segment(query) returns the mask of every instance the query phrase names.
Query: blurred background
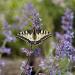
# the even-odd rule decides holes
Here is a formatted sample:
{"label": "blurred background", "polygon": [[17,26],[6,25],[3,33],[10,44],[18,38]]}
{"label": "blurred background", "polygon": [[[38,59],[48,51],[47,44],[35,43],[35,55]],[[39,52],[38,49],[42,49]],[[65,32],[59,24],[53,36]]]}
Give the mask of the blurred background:
{"label": "blurred background", "polygon": [[[48,39],[39,46],[33,46],[33,50],[34,52],[35,48],[41,48],[42,50],[41,52],[43,57],[52,54],[53,51],[54,53],[55,44],[56,40],[55,36],[55,32],[60,32],[61,30],[61,17],[64,13],[64,11],[67,7],[68,8],[72,9],[73,12],[75,12],[75,0],[0,0],[0,67],[1,65],[0,75],[20,75],[20,70],[21,62],[26,59],[28,58],[26,54],[22,52],[22,50],[23,48],[30,49],[30,45],[27,43],[21,40],[16,38],[16,35],[21,31],[27,30],[31,28],[32,27],[32,23],[31,18],[33,17],[32,12],[34,12],[36,10],[37,13],[39,13],[39,17],[41,20],[39,24],[40,24],[42,29],[45,30],[46,30],[52,33],[52,37]],[[74,17],[73,24],[73,31],[75,31],[75,27],[74,22],[75,18]],[[73,46],[75,46],[75,40],[73,37]],[[62,64],[64,61],[61,62],[61,63]],[[67,64],[62,65],[64,66]],[[64,73],[63,75],[65,75]]]}

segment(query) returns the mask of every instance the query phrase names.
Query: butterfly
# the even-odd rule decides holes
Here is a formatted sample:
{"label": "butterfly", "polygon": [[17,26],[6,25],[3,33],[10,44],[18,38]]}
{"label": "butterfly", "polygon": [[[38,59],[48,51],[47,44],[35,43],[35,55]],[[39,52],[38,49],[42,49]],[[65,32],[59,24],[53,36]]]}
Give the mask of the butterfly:
{"label": "butterfly", "polygon": [[32,46],[32,44],[35,45],[39,44],[48,38],[52,36],[53,35],[49,32],[44,30],[38,29],[36,29],[35,26],[32,30],[28,30],[20,32],[17,34],[17,37],[23,40],[29,42]]}

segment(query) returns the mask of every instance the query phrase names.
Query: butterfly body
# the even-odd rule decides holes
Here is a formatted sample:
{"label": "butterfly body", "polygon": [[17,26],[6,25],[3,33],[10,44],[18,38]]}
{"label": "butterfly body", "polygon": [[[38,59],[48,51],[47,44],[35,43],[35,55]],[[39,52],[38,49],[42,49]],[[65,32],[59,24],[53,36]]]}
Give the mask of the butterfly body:
{"label": "butterfly body", "polygon": [[39,29],[40,30],[37,30],[34,28],[31,30],[20,32],[21,33],[17,34],[17,37],[25,41],[26,39],[28,43],[29,41],[30,44],[34,44],[35,45],[39,44],[43,41],[51,36],[51,33],[47,31]]}

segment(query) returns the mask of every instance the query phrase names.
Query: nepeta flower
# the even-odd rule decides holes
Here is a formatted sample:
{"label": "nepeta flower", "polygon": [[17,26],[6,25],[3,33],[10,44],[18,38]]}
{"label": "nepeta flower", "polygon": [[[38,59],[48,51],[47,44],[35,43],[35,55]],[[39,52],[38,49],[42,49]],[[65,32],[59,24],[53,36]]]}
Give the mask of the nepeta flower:
{"label": "nepeta flower", "polygon": [[5,66],[5,64],[4,60],[0,60],[0,69]]}
{"label": "nepeta flower", "polygon": [[2,21],[3,28],[2,29],[2,34],[7,38],[5,39],[9,42],[17,40],[16,39],[12,33],[11,28],[11,27],[5,19],[5,16],[4,19]]}
{"label": "nepeta flower", "polygon": [[34,67],[30,66],[27,62],[26,64],[23,60],[21,67],[21,71],[22,71],[21,75],[23,74],[30,75],[31,75],[32,71],[32,68]]}
{"label": "nepeta flower", "polygon": [[10,31],[6,30],[4,30],[3,33],[5,35],[7,42],[11,42],[11,41],[15,42],[16,40],[16,38],[12,35],[12,31],[8,30]]}
{"label": "nepeta flower", "polygon": [[31,3],[27,4],[24,8],[24,9],[23,13],[27,15],[25,16],[28,21],[32,22],[33,25],[31,25],[37,29],[40,28],[41,23],[40,25],[41,18],[39,17],[39,13],[37,11]]}
{"label": "nepeta flower", "polygon": [[58,75],[61,75],[61,71],[60,68],[57,72]]}
{"label": "nepeta flower", "polygon": [[24,16],[15,16],[15,20],[17,20],[13,23],[12,27],[12,31],[13,29],[22,30],[23,30],[25,26],[29,25],[28,24],[28,21],[25,19],[28,17],[23,17],[26,15],[22,13],[20,13]]}
{"label": "nepeta flower", "polygon": [[12,28],[18,29],[19,30],[23,30],[25,26],[26,26],[32,23],[32,27],[35,27],[36,29],[40,28],[41,23],[40,25],[41,19],[39,16],[39,13],[37,11],[34,7],[33,4],[29,3],[27,5],[23,5],[25,6],[20,10],[19,11],[19,15],[20,13],[19,17],[18,15],[13,18],[16,20],[14,24],[13,23]]}
{"label": "nepeta flower", "polygon": [[41,59],[39,66],[40,67],[43,69],[46,69],[47,68],[47,64],[46,64],[44,59]]}
{"label": "nepeta flower", "polygon": [[11,53],[11,49],[10,48],[0,47],[0,53],[5,53],[10,54]]}
{"label": "nepeta flower", "polygon": [[52,70],[50,70],[50,75],[56,75],[56,70],[55,72],[52,68]]}
{"label": "nepeta flower", "polygon": [[30,50],[31,49],[21,48],[21,52],[27,54],[25,55],[29,56],[34,52]]}
{"label": "nepeta flower", "polygon": [[56,65],[58,65],[56,62],[54,66],[54,62],[55,58],[53,56],[49,56],[45,58],[41,58],[40,64],[39,65],[41,68],[45,70],[46,69],[50,70],[49,71],[53,70],[52,71],[56,70],[55,66],[56,68]]}
{"label": "nepeta flower", "polygon": [[69,57],[71,61],[75,62],[75,49],[73,49],[73,51],[71,55]]}
{"label": "nepeta flower", "polygon": [[59,69],[59,67],[55,64],[51,66],[53,67],[50,68],[49,74],[52,75],[61,75],[61,69]]}
{"label": "nepeta flower", "polygon": [[4,60],[0,59],[0,74],[2,75],[2,71],[6,64],[6,62]]}
{"label": "nepeta flower", "polygon": [[62,18],[62,28],[65,33],[61,34],[62,33],[56,33],[57,39],[58,37],[59,42],[56,47],[56,55],[60,56],[58,57],[63,57],[67,56],[69,58],[73,56],[73,53],[75,49],[73,48],[72,43],[72,39],[74,36],[74,32],[72,30],[73,17],[73,13],[70,9],[66,9],[66,10],[63,17]]}
{"label": "nepeta flower", "polygon": [[41,56],[41,49],[40,48],[36,48],[33,53],[33,55],[39,57],[37,56]]}

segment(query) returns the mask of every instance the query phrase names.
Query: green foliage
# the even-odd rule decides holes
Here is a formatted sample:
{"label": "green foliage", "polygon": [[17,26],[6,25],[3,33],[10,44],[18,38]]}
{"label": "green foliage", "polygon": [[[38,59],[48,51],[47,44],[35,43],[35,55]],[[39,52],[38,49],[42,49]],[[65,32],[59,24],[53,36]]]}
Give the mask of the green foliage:
{"label": "green foliage", "polygon": [[62,58],[64,59],[60,59],[59,64],[61,71],[62,69],[62,73],[63,75],[68,68],[69,64],[69,62],[67,58],[66,58]]}

